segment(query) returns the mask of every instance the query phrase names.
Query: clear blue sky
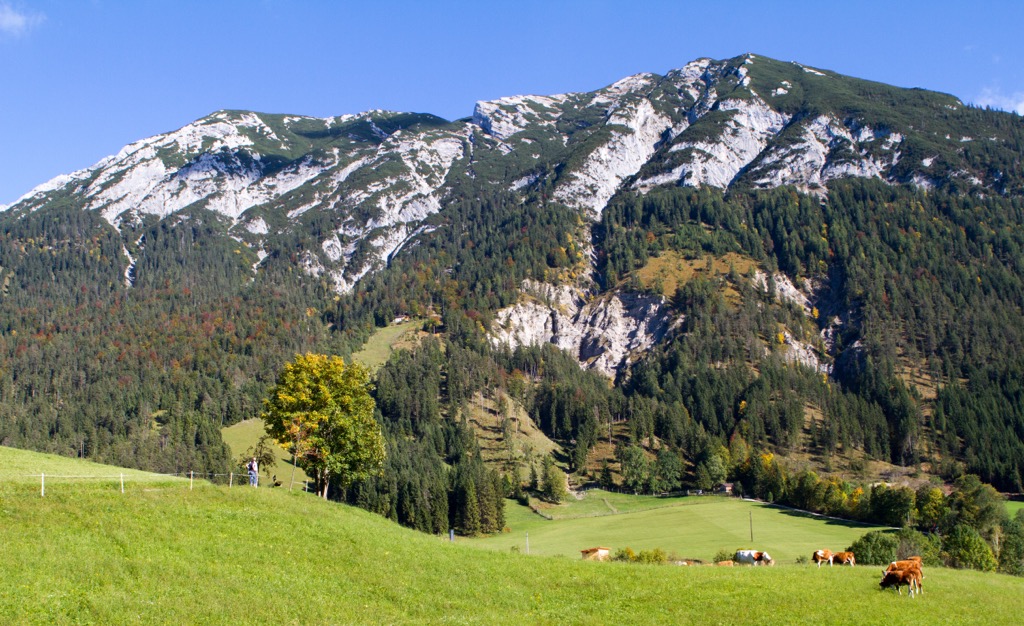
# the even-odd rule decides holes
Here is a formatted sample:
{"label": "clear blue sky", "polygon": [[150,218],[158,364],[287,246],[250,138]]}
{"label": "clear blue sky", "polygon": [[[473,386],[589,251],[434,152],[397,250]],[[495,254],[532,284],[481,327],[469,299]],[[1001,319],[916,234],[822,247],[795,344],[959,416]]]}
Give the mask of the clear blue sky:
{"label": "clear blue sky", "polygon": [[475,101],[520,94],[546,94],[597,89],[625,76],[644,71],[663,73],[703,56],[719,59],[750,52],[907,87],[919,87],[952,93],[964,101],[1024,112],[1024,1],[887,0],[882,2],[692,0],[608,1],[514,0],[501,1],[409,0],[344,1],[284,0],[218,1],[0,0],[0,203],[8,203],[53,176],[89,166],[134,140],[175,129],[223,107],[326,117],[376,108],[434,113],[450,120],[470,115]]}

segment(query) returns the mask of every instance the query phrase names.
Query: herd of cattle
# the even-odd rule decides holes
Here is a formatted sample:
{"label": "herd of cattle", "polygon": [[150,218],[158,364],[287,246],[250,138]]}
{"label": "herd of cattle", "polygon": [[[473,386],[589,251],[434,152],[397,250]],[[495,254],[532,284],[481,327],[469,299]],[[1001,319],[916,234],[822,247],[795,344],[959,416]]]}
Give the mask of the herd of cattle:
{"label": "herd of cattle", "polygon": [[[921,556],[911,556],[904,560],[892,561],[883,571],[883,575],[879,584],[881,589],[895,588],[898,594],[902,596],[901,587],[907,585],[909,594],[912,598],[916,593],[923,593],[922,581],[923,577]],[[818,549],[812,556],[812,560],[820,568],[823,563],[827,562],[830,566],[834,564],[855,566],[855,560],[854,553],[848,551],[834,553],[827,549]]]}
{"label": "herd of cattle", "polygon": [[[906,559],[891,562],[885,569],[879,584],[881,589],[895,588],[898,594],[902,595],[901,587],[907,586],[910,597],[923,592],[922,578],[923,579],[921,556],[911,556]],[[717,566],[750,565],[774,565],[774,561],[767,552],[750,550],[737,550],[733,560],[716,562]],[[820,568],[823,563],[854,566],[856,562],[854,553],[849,551],[833,552],[827,549],[819,549],[813,553],[812,560]]]}

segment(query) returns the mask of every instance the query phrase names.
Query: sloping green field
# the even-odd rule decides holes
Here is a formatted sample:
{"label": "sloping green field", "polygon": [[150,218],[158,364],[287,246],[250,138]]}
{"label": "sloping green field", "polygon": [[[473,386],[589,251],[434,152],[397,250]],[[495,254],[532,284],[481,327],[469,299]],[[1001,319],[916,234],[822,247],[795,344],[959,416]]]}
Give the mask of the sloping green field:
{"label": "sloping green field", "polygon": [[41,481],[41,475],[45,475],[50,485],[68,483],[72,481],[83,482],[119,482],[121,476],[130,482],[174,482],[188,479],[95,463],[90,461],[5,447],[0,447],[0,483],[32,483],[38,485]]}
{"label": "sloping green field", "polygon": [[[260,437],[265,434],[264,422],[260,419],[249,419],[221,429],[221,436],[231,450],[232,458],[236,459],[248,450],[256,445]],[[290,453],[274,443],[272,448],[276,459],[275,466],[260,468],[261,480],[271,479],[275,475],[285,488],[290,486],[294,476],[295,485],[302,488],[305,481],[311,480],[300,467],[293,468]]]}
{"label": "sloping green field", "polygon": [[[928,568],[924,596],[912,599],[877,590],[878,568],[817,568],[784,564],[773,568],[673,567],[584,562],[576,558],[543,557],[480,549],[464,541],[451,542],[407,530],[367,512],[281,489],[232,489],[204,484],[128,482],[124,495],[110,484],[82,481],[40,497],[34,482],[0,481],[0,623],[9,624],[665,624],[1018,624],[1024,578]],[[0,448],[0,467],[10,466],[11,450]]]}
{"label": "sloping green field", "polygon": [[352,354],[352,359],[372,369],[377,369],[386,362],[396,347],[405,344],[414,345],[416,333],[424,327],[424,320],[411,320],[377,329],[371,336],[360,350]]}
{"label": "sloping green field", "polygon": [[582,549],[601,545],[616,550],[629,546],[636,551],[659,548],[682,557],[709,560],[720,550],[732,551],[743,548],[766,550],[778,563],[794,563],[798,555],[808,557],[817,549],[845,550],[852,542],[867,532],[881,527],[824,518],[761,503],[725,497],[709,496],[660,499],[650,496],[627,496],[595,490],[588,493],[583,501],[545,510],[545,514],[561,515],[561,519],[547,520],[524,507],[509,503],[506,507],[506,524],[510,531],[491,537],[464,540],[477,546],[497,550],[525,549],[528,532],[530,555],[559,555],[578,558]]}

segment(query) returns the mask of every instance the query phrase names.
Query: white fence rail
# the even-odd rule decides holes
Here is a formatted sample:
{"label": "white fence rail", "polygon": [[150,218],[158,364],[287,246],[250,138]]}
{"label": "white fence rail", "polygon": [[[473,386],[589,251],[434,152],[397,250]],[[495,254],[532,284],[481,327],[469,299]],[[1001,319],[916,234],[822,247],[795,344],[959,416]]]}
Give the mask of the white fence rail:
{"label": "white fence rail", "polygon": [[[8,481],[12,479],[38,479],[40,487],[40,496],[45,498],[47,481],[79,481],[83,480],[116,481],[121,493],[125,493],[124,482],[165,482],[170,478],[188,480],[189,490],[193,490],[195,479],[204,480],[214,483],[216,478],[227,478],[228,489],[233,488],[235,473],[200,473],[186,472],[170,474],[159,474],[155,473],[147,474],[133,473],[76,475],[62,474],[47,474],[43,472],[36,474],[16,474],[0,475],[0,481]],[[240,486],[250,487],[248,473],[236,473],[241,479]],[[303,481],[302,486],[303,491],[308,491],[308,481]]]}

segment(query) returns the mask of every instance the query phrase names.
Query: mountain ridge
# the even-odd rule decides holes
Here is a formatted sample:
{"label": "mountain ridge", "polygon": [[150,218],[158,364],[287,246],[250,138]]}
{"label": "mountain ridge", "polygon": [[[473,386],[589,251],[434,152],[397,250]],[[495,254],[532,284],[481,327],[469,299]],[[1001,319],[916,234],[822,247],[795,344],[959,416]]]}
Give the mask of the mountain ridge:
{"label": "mountain ridge", "polygon": [[[337,185],[372,164],[377,168],[388,162],[395,177],[374,177],[342,193],[319,192],[318,200],[291,210],[289,217],[318,206],[323,211],[339,205],[382,209],[386,218],[341,230],[338,242],[325,237],[321,263],[338,281],[339,290],[349,289],[363,268],[336,268],[342,257],[350,259],[351,248],[341,239],[359,242],[376,229],[406,223],[406,234],[436,208],[436,195],[454,162],[469,159],[465,173],[476,177],[473,150],[495,150],[502,156],[525,151],[535,160],[548,160],[529,146],[560,141],[573,158],[562,166],[554,197],[597,218],[609,199],[625,184],[641,193],[666,184],[728,188],[743,181],[757,189],[793,185],[805,191],[823,190],[829,180],[854,176],[877,177],[933,189],[936,180],[924,170],[938,164],[939,155],[923,156],[919,166],[899,171],[903,133],[866,127],[853,116],[842,119],[825,111],[810,119],[797,100],[808,79],[846,81],[882,92],[896,89],[748,54],[724,61],[701,58],[663,76],[641,72],[593,92],[544,96],[515,96],[477,103],[469,122],[450,122],[434,116],[376,110],[327,118],[221,110],[174,131],[137,141],[93,166],[42,183],[5,210],[30,210],[54,192],[80,196],[86,209],[98,210],[114,225],[127,209],[164,216],[200,202],[238,222],[265,204],[287,204],[289,197],[316,192],[328,171]],[[417,150],[398,141],[389,156],[385,145],[406,121],[405,131],[421,123],[453,129],[439,136],[423,133]],[[395,233],[378,241],[377,266],[385,262],[403,236]],[[517,191],[538,183],[538,174],[526,167],[512,186]],[[569,139],[599,122],[604,134],[584,133],[585,140],[571,147]],[[405,195],[380,193],[381,182],[409,188]],[[927,92],[952,110],[964,104],[949,96]],[[416,169],[440,168],[427,180],[415,176]],[[430,145],[443,139],[438,161],[430,158]],[[980,185],[986,181],[965,171],[967,182]],[[476,131],[496,143],[473,142]],[[586,109],[601,110],[604,120],[586,115]],[[210,180],[218,176],[227,180],[219,190]],[[517,136],[527,129],[541,137]],[[379,149],[374,159],[366,160],[372,147]],[[255,220],[250,228],[264,228]]]}

